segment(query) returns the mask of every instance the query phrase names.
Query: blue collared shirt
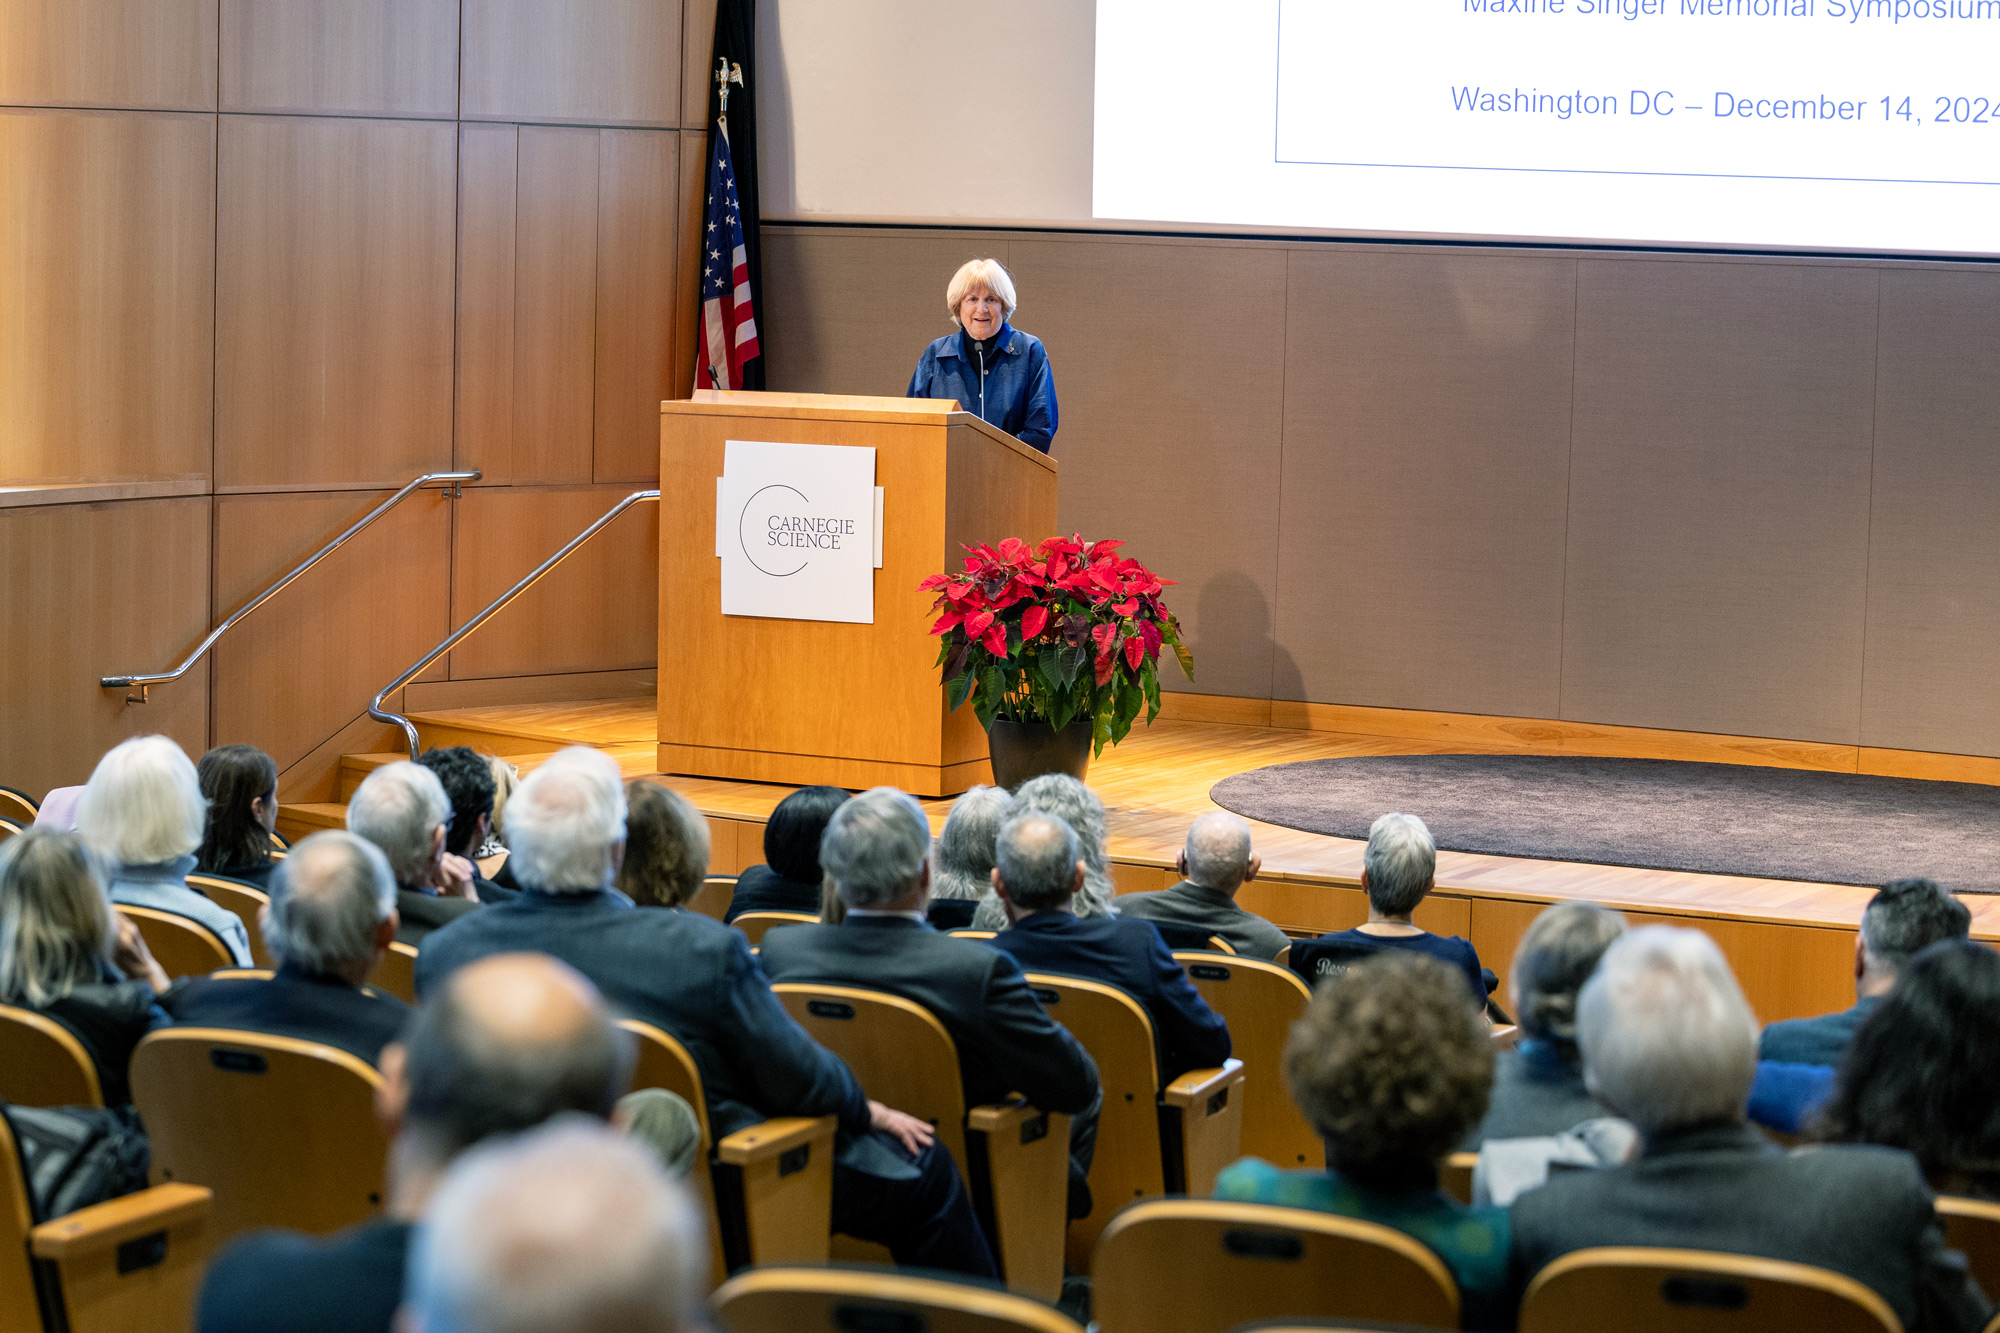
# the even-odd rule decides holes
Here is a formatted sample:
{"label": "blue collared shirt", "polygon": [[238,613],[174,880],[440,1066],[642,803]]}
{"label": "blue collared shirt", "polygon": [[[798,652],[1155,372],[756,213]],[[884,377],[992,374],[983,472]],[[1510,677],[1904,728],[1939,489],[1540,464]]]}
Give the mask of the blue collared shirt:
{"label": "blue collared shirt", "polygon": [[239,967],[252,967],[247,932],[241,919],[187,885],[185,876],[195,869],[195,856],[185,855],[172,861],[148,865],[120,865],[113,874],[109,893],[114,904],[151,908],[187,917],[203,925],[220,938]]}
{"label": "blue collared shirt", "polygon": [[968,355],[961,331],[934,340],[922,354],[905,396],[957,400],[961,407],[1047,454],[1058,427],[1058,406],[1046,352],[1040,339],[1003,324],[983,375],[975,357]]}

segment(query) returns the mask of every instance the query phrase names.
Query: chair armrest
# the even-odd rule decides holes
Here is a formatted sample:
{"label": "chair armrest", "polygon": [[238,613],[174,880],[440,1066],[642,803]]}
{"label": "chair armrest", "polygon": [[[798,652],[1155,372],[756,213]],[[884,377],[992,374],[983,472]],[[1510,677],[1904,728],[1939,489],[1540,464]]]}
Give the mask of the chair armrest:
{"label": "chair armrest", "polygon": [[774,1118],[738,1131],[726,1137],[717,1145],[716,1156],[721,1162],[739,1166],[750,1166],[772,1159],[796,1148],[823,1138],[831,1143],[837,1124],[833,1116],[815,1118],[797,1117]]}
{"label": "chair armrest", "polygon": [[836,1117],[776,1118],[736,1132],[720,1141],[710,1173],[727,1267],[731,1272],[746,1265],[825,1264],[829,1251]]}
{"label": "chair armrest", "polygon": [[205,1217],[212,1203],[211,1189],[183,1184],[164,1184],[85,1208],[34,1227],[30,1233],[31,1251],[35,1258],[62,1262],[119,1245],[130,1240]]}
{"label": "chair armrest", "polygon": [[992,1240],[1008,1288],[1052,1303],[1061,1295],[1067,1224],[1070,1116],[1043,1112],[1017,1097],[1001,1104],[974,1106],[966,1115],[967,1182],[983,1225]]}
{"label": "chair armrest", "polygon": [[1244,1081],[1243,1064],[1240,1059],[1230,1058],[1220,1067],[1188,1071],[1167,1085],[1160,1096],[1166,1105],[1184,1109],[1201,1105],[1216,1094]]}
{"label": "chair armrest", "polygon": [[1162,1152],[1167,1192],[1205,1198],[1213,1192],[1215,1180],[1222,1168],[1240,1156],[1244,1085],[1243,1063],[1231,1058],[1218,1068],[1190,1071],[1172,1082],[1161,1094]]}
{"label": "chair armrest", "polygon": [[1043,1113],[1023,1100],[1015,1099],[1005,1103],[976,1106],[967,1111],[966,1128],[983,1133],[998,1133],[1038,1118]]}

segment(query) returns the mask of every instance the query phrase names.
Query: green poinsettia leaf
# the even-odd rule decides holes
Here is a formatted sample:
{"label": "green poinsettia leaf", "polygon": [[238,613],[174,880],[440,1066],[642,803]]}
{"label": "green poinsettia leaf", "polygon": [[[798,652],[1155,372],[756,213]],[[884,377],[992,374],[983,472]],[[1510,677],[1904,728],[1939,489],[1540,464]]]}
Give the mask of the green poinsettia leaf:
{"label": "green poinsettia leaf", "polygon": [[1090,660],[1090,653],[1085,647],[1065,641],[1058,645],[1054,651],[1055,664],[1063,687],[1073,685]]}
{"label": "green poinsettia leaf", "polygon": [[1174,653],[1186,677],[1190,680],[1194,679],[1192,656],[1186,645],[1176,640],[1173,644]]}
{"label": "green poinsettia leaf", "polygon": [[948,708],[954,711],[964,704],[971,692],[975,679],[972,674],[963,672],[948,679],[946,683]]}

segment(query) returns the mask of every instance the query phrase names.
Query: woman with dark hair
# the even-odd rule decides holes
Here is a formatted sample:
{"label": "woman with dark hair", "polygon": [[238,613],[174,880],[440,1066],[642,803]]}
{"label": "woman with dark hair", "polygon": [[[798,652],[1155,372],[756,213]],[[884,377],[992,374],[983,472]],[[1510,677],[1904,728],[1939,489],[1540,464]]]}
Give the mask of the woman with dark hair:
{"label": "woman with dark hair", "polygon": [[1834,1093],[1809,1127],[1810,1136],[1822,1141],[1860,1143],[1900,1148],[1913,1154],[1934,1191],[2000,1200],[2000,953],[1968,941],[1944,941],[1925,948],[1906,965],[1880,1006],[1862,1022],[1838,1071]]}
{"label": "woman with dark hair", "polygon": [[767,863],[748,867],[740,875],[724,922],[751,911],[781,911],[814,914],[820,910],[822,873],[819,857],[821,839],[833,814],[849,797],[843,789],[829,786],[802,787],[782,800],[767,821],[763,841]]}
{"label": "woman with dark hair", "polygon": [[226,745],[209,750],[196,766],[201,793],[208,801],[202,840],[196,851],[196,872],[240,880],[267,891],[274,863],[270,854],[278,809],[276,765],[270,756],[251,745]]}

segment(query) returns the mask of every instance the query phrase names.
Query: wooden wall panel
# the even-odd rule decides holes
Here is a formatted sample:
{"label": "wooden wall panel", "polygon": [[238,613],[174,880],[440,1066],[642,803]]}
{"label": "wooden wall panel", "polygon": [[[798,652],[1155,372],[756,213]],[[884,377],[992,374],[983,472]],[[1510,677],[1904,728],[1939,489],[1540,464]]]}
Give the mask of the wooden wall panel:
{"label": "wooden wall panel", "polygon": [[559,5],[543,0],[464,0],[463,116],[468,119],[601,123],[674,127],[681,118],[681,5],[660,0],[565,0]]}
{"label": "wooden wall panel", "polygon": [[599,136],[595,130],[522,127],[520,134],[516,210],[514,417],[511,481],[586,481],[590,478],[595,389]]}
{"label": "wooden wall panel", "polygon": [[212,110],[216,107],[217,0],[0,0],[0,104],[188,110]]}
{"label": "wooden wall panel", "polygon": [[483,470],[489,484],[506,482],[513,470],[517,155],[519,131],[515,125],[467,125],[461,126],[459,165],[459,236],[456,457],[459,468]]}
{"label": "wooden wall panel", "polygon": [[6,714],[0,729],[0,782],[42,797],[51,787],[84,783],[104,750],[133,735],[159,733],[171,736],[196,758],[203,752],[208,728],[208,663],[200,663],[176,684],[156,687],[147,705],[126,705],[124,690],[104,690],[96,683],[103,675],[161,671],[179,663],[208,628],[209,499],[205,497],[0,510],[0,633],[0,695]]}
{"label": "wooden wall panel", "polygon": [[451,125],[408,121],[245,117],[224,117],[221,131],[215,457],[217,487],[402,483],[418,472],[447,466],[451,456],[454,241],[456,133]]}
{"label": "wooden wall panel", "polygon": [[454,117],[457,109],[458,0],[221,0],[220,99],[223,111]]}
{"label": "wooden wall panel", "polygon": [[[372,694],[447,634],[452,500],[428,490],[410,498],[233,629],[214,649],[216,743],[252,742],[271,753],[283,772],[361,714]],[[228,495],[215,500],[215,606],[225,615],[386,497],[381,492]]]}
{"label": "wooden wall panel", "polygon": [[[658,505],[644,504],[626,512],[449,656],[452,679],[650,668],[657,654]],[[461,625],[629,493],[625,487],[556,489],[479,487],[468,491],[459,516],[453,572],[452,625]]]}
{"label": "wooden wall panel", "polygon": [[656,482],[660,470],[659,402],[674,396],[674,371],[680,357],[674,339],[680,135],[671,131],[607,130],[600,134],[597,215],[593,480],[600,482]]}
{"label": "wooden wall panel", "polygon": [[214,224],[214,120],[198,115],[29,110],[0,113],[0,405],[0,479],[52,481],[202,477],[210,466]]}
{"label": "wooden wall panel", "polygon": [[[684,131],[679,135],[678,238],[674,299],[675,331],[673,341],[677,363],[672,368],[670,398],[685,399],[691,395],[698,334],[701,246],[694,241],[702,232],[705,203],[706,135],[699,131]],[[759,311],[760,339],[768,337],[765,312]],[[770,356],[767,344],[764,354],[768,364]],[[767,277],[766,291],[773,290]]]}

